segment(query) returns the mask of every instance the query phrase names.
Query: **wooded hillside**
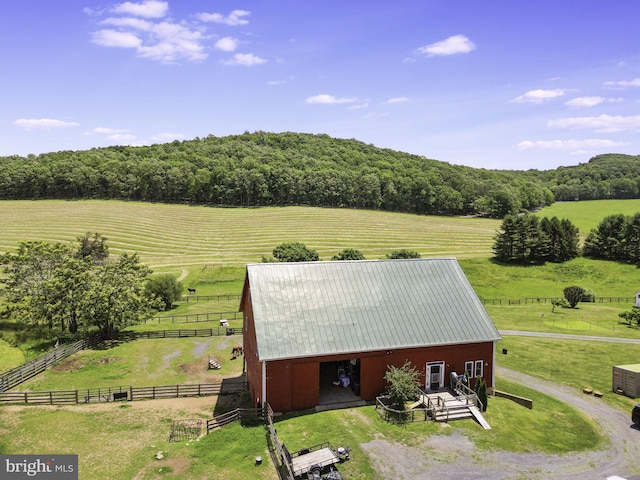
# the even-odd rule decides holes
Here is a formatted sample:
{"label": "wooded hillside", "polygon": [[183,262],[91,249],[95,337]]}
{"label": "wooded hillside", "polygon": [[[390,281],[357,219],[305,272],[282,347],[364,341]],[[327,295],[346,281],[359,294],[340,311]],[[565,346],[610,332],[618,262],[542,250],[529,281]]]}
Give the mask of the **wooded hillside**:
{"label": "wooded hillside", "polygon": [[63,199],[80,198],[113,199],[237,206],[298,205],[378,209],[436,215],[478,214],[499,217],[523,209],[534,209],[561,200],[640,198],[640,156],[602,155],[578,166],[546,171],[515,171],[476,169],[373,146],[354,140],[337,139],[324,135],[255,132],[234,136],[205,138],[139,147],[112,147],[78,151],[64,151],[39,155],[0,157],[0,199]]}

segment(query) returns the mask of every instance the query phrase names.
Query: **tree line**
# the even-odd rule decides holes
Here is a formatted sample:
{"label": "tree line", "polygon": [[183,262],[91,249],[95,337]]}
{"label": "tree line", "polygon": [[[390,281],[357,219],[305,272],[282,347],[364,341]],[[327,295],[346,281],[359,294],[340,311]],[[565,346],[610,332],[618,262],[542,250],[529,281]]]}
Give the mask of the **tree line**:
{"label": "tree line", "polygon": [[588,164],[547,171],[514,171],[479,169],[451,164],[388,149],[383,149],[351,139],[338,139],[323,135],[256,132],[224,137],[209,137],[140,147],[121,146],[77,151],[63,151],[37,155],[0,157],[0,199],[114,199],[227,206],[309,205],[316,206],[377,209],[423,214],[446,215],[474,214],[501,218],[510,213],[538,208],[560,200],[577,200],[597,198],[640,198],[640,157],[616,155],[593,158]]}
{"label": "tree line", "polygon": [[580,249],[579,244],[578,229],[567,219],[550,218],[545,217],[541,219],[529,213],[514,215],[508,215],[503,219],[500,230],[496,235],[493,247],[494,257],[498,261],[508,263],[543,263],[547,261],[558,263],[564,262],[582,255],[586,257],[631,263],[640,266],[640,212],[632,215],[615,214],[605,217],[596,228],[590,231]]}
{"label": "tree line", "polygon": [[507,263],[543,263],[548,261],[556,263],[560,263],[570,260],[579,256],[579,244],[578,229],[567,219],[560,220],[556,216],[550,219],[546,217],[540,218],[532,214],[507,215],[503,220],[500,231],[496,237],[493,248],[495,258],[499,261]]}

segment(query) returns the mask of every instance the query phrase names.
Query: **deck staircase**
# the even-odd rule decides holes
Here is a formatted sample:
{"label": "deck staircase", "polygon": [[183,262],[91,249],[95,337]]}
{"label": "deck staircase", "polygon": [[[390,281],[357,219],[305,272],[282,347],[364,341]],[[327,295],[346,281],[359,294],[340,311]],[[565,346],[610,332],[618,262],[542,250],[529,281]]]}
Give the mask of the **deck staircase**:
{"label": "deck staircase", "polygon": [[473,418],[485,429],[490,429],[490,426],[473,400],[466,396],[453,396],[449,391],[442,391],[444,392],[430,393],[426,395],[427,398],[421,399],[424,403],[433,406],[434,420],[441,422],[448,422],[454,420]]}

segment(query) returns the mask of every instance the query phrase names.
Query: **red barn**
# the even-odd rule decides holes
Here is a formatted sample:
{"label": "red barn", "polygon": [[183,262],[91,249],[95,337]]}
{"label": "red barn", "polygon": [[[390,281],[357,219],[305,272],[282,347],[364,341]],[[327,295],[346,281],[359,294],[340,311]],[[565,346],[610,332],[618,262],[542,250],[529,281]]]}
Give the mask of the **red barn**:
{"label": "red barn", "polygon": [[423,259],[367,261],[341,261],[249,264],[247,268],[240,306],[244,320],[244,349],[249,392],[256,406],[268,402],[274,410],[282,412],[312,408],[324,403],[340,400],[374,400],[387,386],[384,376],[390,365],[399,367],[408,361],[421,375],[421,382],[428,392],[448,387],[450,372],[468,373],[472,379],[481,376],[493,387],[496,343],[500,335],[456,260],[452,258]]}

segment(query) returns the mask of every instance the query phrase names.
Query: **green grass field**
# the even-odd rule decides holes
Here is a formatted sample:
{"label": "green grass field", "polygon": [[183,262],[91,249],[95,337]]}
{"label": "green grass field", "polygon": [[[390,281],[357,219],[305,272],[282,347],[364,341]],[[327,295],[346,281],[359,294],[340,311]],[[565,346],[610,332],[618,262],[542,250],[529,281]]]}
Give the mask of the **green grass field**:
{"label": "green grass field", "polygon": [[593,229],[607,216],[614,214],[621,214],[630,216],[640,212],[640,200],[636,199],[629,200],[606,200],[571,202],[558,202],[551,205],[540,210],[537,215],[543,217],[549,217],[568,218],[578,228],[581,235],[586,235]]}
{"label": "green grass field", "polygon": [[[370,259],[380,259],[396,248],[419,250],[422,256],[456,256],[480,298],[509,299],[560,297],[564,287],[575,284],[591,289],[597,297],[633,297],[638,289],[638,269],[633,266],[578,258],[565,264],[527,267],[497,265],[490,260],[492,242],[501,222],[493,219],[429,217],[381,212],[296,207],[253,209],[228,209],[104,201],[0,201],[1,230],[0,251],[12,251],[19,242],[35,240],[71,242],[88,231],[96,231],[107,237],[112,253],[138,251],[142,261],[158,271],[173,273],[201,295],[239,294],[244,280],[244,264],[259,261],[281,242],[299,241],[318,251],[324,261],[344,248],[358,248]],[[168,443],[170,421],[177,418],[208,418],[213,404],[180,410],[149,401],[121,405],[57,407],[3,407],[0,411],[0,453],[79,453],[83,478],[191,479],[196,478],[275,480],[262,427],[247,427],[235,424],[193,443]],[[139,340],[108,349],[82,352],[21,386],[19,390],[36,390],[181,383],[205,379],[212,374],[205,369],[207,355],[218,352],[224,366],[220,374],[237,375],[240,364],[225,359],[231,341],[224,337],[215,339]],[[496,379],[498,388],[532,398],[538,407],[532,412],[504,399],[492,399],[487,416],[493,430],[481,432],[473,421],[454,423],[452,427],[473,439],[481,448],[562,453],[603,447],[604,441],[591,422],[569,407],[525,387]],[[588,387],[610,391],[611,365],[637,362],[637,347],[620,344],[504,336],[497,346],[509,350],[507,355],[498,354],[498,364],[582,389]],[[353,459],[340,469],[349,479],[374,478],[373,469],[357,446],[380,435],[409,445],[435,432],[436,425],[427,423],[398,428],[380,421],[371,406],[343,411],[285,417],[278,421],[278,433],[294,449],[325,441],[348,444],[355,449]],[[498,329],[505,329],[640,338],[640,330],[621,325],[617,314],[630,308],[628,303],[580,304],[578,309],[555,309],[547,302],[486,306]],[[633,214],[640,209],[640,201],[553,204],[537,214],[571,219],[583,233],[595,227],[605,215],[615,213]],[[175,324],[171,317],[238,310],[237,299],[209,301],[181,301],[159,322],[133,327],[139,330],[216,327],[219,321]],[[25,357],[23,352],[0,341],[0,371],[19,364]],[[626,412],[634,400],[607,394],[602,400]],[[253,466],[254,455],[262,455],[266,462],[260,469]],[[224,454],[219,445],[236,445],[233,455]],[[161,449],[168,458],[160,463],[153,456]]]}
{"label": "green grass field", "polygon": [[138,251],[143,262],[158,270],[169,270],[180,274],[182,268],[228,265],[241,265],[260,261],[263,255],[271,256],[272,249],[283,242],[298,241],[317,251],[324,261],[346,248],[360,249],[369,260],[382,258],[394,249],[405,248],[415,250],[424,256],[455,256],[464,258],[490,255],[494,235],[500,224],[499,220],[421,216],[377,211],[296,207],[247,209],[235,208],[220,208],[113,201],[53,201],[0,201],[0,217],[4,221],[0,236],[0,252],[15,249],[20,241],[71,242],[88,231],[97,232],[108,238],[108,244],[113,253]]}

